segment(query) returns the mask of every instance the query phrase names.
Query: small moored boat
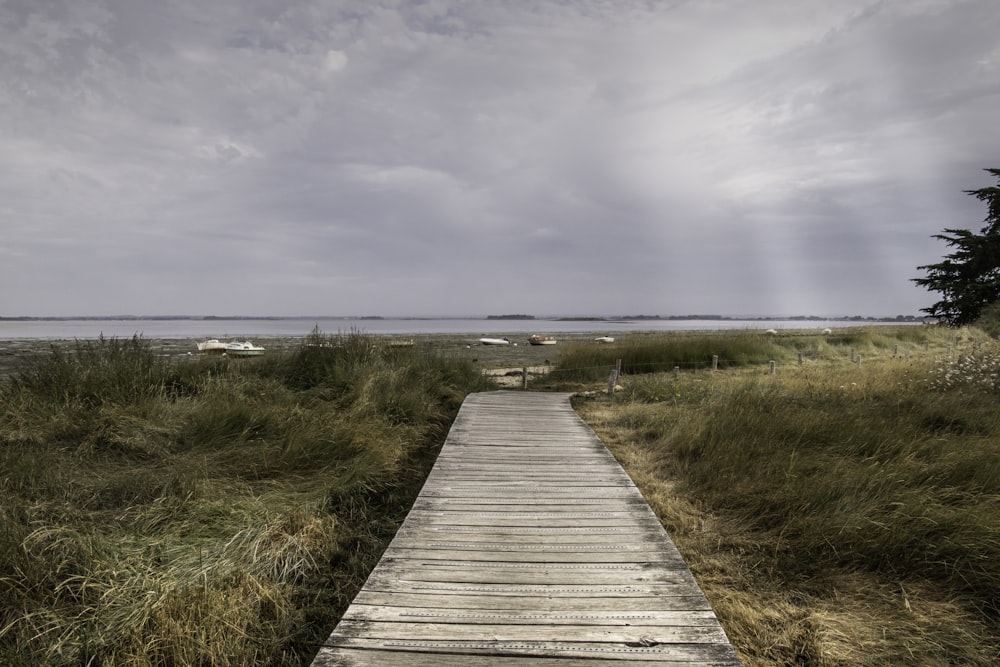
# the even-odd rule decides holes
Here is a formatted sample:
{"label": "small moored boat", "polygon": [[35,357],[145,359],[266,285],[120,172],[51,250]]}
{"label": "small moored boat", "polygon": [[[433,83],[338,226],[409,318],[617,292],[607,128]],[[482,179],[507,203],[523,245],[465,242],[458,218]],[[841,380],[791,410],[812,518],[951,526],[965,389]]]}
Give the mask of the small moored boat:
{"label": "small moored boat", "polygon": [[226,345],[228,344],[217,339],[210,339],[205,341],[197,343],[197,347],[200,352],[211,354],[221,354],[226,351]]}
{"label": "small moored boat", "polygon": [[510,343],[509,339],[505,337],[501,338],[493,338],[485,337],[478,340],[483,345],[509,345]]}
{"label": "small moored boat", "polygon": [[594,338],[594,341],[600,343],[612,343],[615,341],[614,337],[608,336],[601,336]]}
{"label": "small moored boat", "polygon": [[531,345],[552,345],[557,343],[556,339],[548,336],[536,335],[529,336],[528,341]]}
{"label": "small moored boat", "polygon": [[250,341],[243,341],[241,342],[231,342],[225,345],[224,355],[235,357],[253,357],[263,355],[266,349],[255,345]]}

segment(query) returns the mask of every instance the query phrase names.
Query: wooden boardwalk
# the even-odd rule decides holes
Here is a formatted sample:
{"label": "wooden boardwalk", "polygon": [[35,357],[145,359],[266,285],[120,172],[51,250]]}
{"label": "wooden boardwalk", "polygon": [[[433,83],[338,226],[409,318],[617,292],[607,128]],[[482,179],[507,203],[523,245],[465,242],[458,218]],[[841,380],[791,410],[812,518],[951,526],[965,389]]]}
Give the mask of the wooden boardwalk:
{"label": "wooden boardwalk", "polygon": [[469,395],[463,405],[433,469],[408,516],[364,586],[313,662],[313,666],[437,666],[538,665],[566,666],[678,664],[697,665],[740,665],[736,654],[679,553],[630,479],[589,427],[572,411],[567,394],[502,391]]}

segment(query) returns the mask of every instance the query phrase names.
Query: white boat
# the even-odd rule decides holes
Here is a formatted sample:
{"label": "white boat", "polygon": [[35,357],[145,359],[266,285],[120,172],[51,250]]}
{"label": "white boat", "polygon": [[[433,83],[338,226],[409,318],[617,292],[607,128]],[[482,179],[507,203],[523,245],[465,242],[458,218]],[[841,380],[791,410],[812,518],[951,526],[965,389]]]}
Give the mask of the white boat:
{"label": "white boat", "polygon": [[212,354],[221,354],[226,351],[226,347],[227,343],[222,342],[217,339],[212,339],[197,343],[197,347],[200,352]]}
{"label": "white boat", "polygon": [[478,340],[483,345],[509,345],[510,343],[509,339],[505,337],[501,338],[491,338],[485,337]]}
{"label": "white boat", "polygon": [[532,345],[553,345],[557,342],[555,338],[550,337],[536,334],[529,337],[528,342]]}
{"label": "white boat", "polygon": [[253,357],[263,355],[266,349],[255,345],[250,341],[243,341],[241,342],[231,342],[226,344],[224,352],[225,356],[240,357]]}
{"label": "white boat", "polygon": [[614,337],[608,336],[601,336],[594,338],[594,341],[600,343],[612,343],[615,341]]}

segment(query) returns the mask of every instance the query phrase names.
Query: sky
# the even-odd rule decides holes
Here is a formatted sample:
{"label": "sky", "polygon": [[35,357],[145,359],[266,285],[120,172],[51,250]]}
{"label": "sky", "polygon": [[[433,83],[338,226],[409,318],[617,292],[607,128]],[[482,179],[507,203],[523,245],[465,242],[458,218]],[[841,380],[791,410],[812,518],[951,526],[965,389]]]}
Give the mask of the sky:
{"label": "sky", "polygon": [[986,209],[963,191],[996,184],[983,169],[1000,166],[1000,7],[995,0],[345,0],[0,0],[0,316],[208,315],[441,317],[518,313],[537,315],[915,315],[939,298],[910,281],[949,250],[932,236],[947,227],[981,229]]}

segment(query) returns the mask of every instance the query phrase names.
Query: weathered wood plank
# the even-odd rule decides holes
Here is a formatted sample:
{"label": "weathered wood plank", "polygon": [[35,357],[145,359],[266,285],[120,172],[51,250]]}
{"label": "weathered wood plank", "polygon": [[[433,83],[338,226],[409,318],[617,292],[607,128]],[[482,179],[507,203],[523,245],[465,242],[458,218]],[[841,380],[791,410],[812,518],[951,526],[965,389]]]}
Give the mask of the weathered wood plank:
{"label": "weathered wood plank", "polygon": [[643,626],[716,626],[716,618],[710,610],[680,610],[632,611],[628,612],[604,610],[566,611],[552,613],[524,612],[519,610],[484,608],[469,610],[413,609],[407,606],[367,605],[354,602],[342,619],[351,621],[424,622],[466,624],[539,625],[550,626],[573,625],[618,626],[634,627]]}
{"label": "weathered wood plank", "polygon": [[467,565],[416,568],[399,565],[398,561],[380,568],[371,575],[374,585],[383,580],[401,582],[427,582],[461,584],[490,584],[499,581],[511,581],[521,585],[570,585],[586,583],[600,585],[619,584],[634,584],[646,582],[680,585],[691,583],[689,570],[675,568],[638,569],[616,564],[591,564],[572,567],[572,563],[527,569],[527,565],[547,565],[543,564],[523,564],[494,567],[471,568]]}
{"label": "weathered wood plank", "polygon": [[732,666],[740,664],[727,646],[719,643],[672,644],[659,646],[629,646],[625,644],[614,644],[579,642],[501,641],[478,642],[474,641],[396,640],[353,638],[342,638],[334,646],[344,649],[357,649],[397,651],[386,663],[360,662],[363,657],[358,652],[351,658],[356,662],[318,662],[313,665],[407,665],[408,653],[431,653],[437,655],[460,655],[468,661],[463,664],[478,665],[474,660],[480,656],[489,656],[493,661],[484,664],[496,665],[525,664],[524,657],[541,658],[590,659],[589,665],[594,665],[594,660],[616,661],[626,659],[646,664],[653,663]]}
{"label": "weathered wood plank", "polygon": [[485,592],[466,593],[459,591],[429,591],[407,592],[366,589],[360,592],[353,604],[416,607],[426,610],[503,609],[525,613],[534,612],[557,613],[579,611],[593,611],[595,607],[606,612],[623,611],[710,611],[710,607],[703,595],[671,595],[664,592],[621,590],[616,594],[608,592],[582,592],[575,595],[555,594],[542,597],[536,594]]}
{"label": "weathered wood plank", "polygon": [[542,622],[531,624],[497,624],[426,622],[391,622],[344,619],[339,623],[329,640],[360,638],[394,640],[501,642],[546,642],[557,643],[570,639],[575,642],[629,645],[645,643],[658,645],[719,643],[727,640],[718,623],[711,625],[653,625],[633,626],[607,623],[603,625],[583,624],[547,624]]}
{"label": "weathered wood plank", "polygon": [[[337,647],[324,649],[313,663],[313,667],[388,667],[403,664],[409,667],[508,667],[512,664],[510,656],[493,654],[479,649],[474,653],[457,652],[452,653],[432,652],[410,652],[402,659],[399,652],[391,650],[363,649]],[[560,656],[552,657],[537,655],[530,657],[530,667],[596,667],[602,664],[593,659]],[[739,664],[729,660],[716,660],[702,659],[694,661],[686,657],[658,659],[654,662],[662,665],[712,667],[733,667]],[[616,667],[649,667],[652,661],[644,658],[632,659],[616,656],[603,664],[612,664]],[[527,666],[524,659],[519,659],[518,664]]]}
{"label": "weathered wood plank", "polygon": [[365,585],[314,661],[315,667],[379,665],[508,665],[513,662],[557,666],[612,664],[739,665],[739,661],[689,570],[637,489],[597,437],[573,412],[566,395],[495,392],[468,396],[415,505]]}
{"label": "weathered wood plank", "polygon": [[528,551],[518,551],[510,550],[499,552],[491,547],[474,549],[466,547],[457,549],[431,548],[410,549],[394,547],[387,549],[383,556],[400,561],[405,560],[458,562],[462,561],[477,562],[548,563],[630,563],[634,564],[651,563],[667,567],[682,568],[686,566],[681,558],[670,553],[657,551],[652,549],[624,551],[620,550]]}

